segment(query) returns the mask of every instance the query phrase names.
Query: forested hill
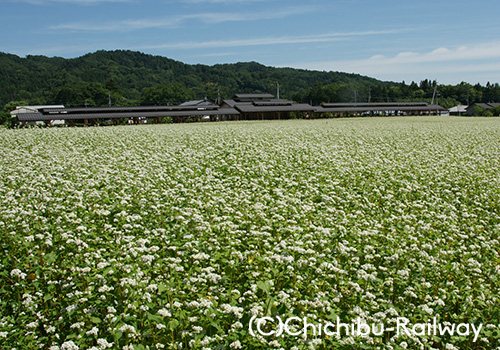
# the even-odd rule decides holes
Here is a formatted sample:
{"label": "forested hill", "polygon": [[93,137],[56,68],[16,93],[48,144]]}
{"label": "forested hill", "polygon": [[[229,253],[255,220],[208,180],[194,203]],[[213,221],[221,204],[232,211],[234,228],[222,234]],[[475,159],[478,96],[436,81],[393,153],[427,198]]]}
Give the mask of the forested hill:
{"label": "forested hill", "polygon": [[[382,84],[376,80],[358,75],[333,72],[319,72],[282,68],[267,67],[254,62],[210,66],[202,65],[188,65],[168,58],[129,51],[98,51],[75,59],[51,58],[40,56],[28,56],[24,58],[9,54],[0,53],[0,99],[4,104],[14,99],[57,103],[82,104],[77,95],[70,96],[82,90],[82,97],[89,100],[93,97],[92,90],[104,89],[113,91],[115,99],[119,94],[121,102],[127,101],[136,102],[141,100],[144,89],[160,85],[167,86],[174,84],[187,88],[185,93],[191,93],[197,98],[216,98],[218,87],[222,97],[230,97],[236,93],[262,92],[269,93],[276,93],[276,82],[280,84],[281,97],[291,99],[298,94],[302,94],[311,86],[315,84],[326,85],[334,83],[344,83],[358,86]],[[65,91],[61,94],[61,88],[75,91]],[[98,104],[103,101],[91,101]],[[84,97],[85,92],[91,95]],[[72,97],[76,99],[63,100]],[[107,104],[107,91],[105,100]]]}
{"label": "forested hill", "polygon": [[[0,110],[16,104],[63,104],[67,106],[98,105],[107,105],[111,96],[112,105],[153,104],[173,104],[196,98],[216,98],[219,90],[221,98],[228,98],[237,93],[276,93],[276,85],[279,81],[281,98],[316,104],[323,102],[343,102],[413,100],[431,99],[436,83],[426,80],[412,84],[385,82],[355,74],[268,67],[255,62],[213,65],[190,65],[167,58],[130,51],[99,51],[73,59],[39,56],[29,56],[22,58],[12,54],[0,53]],[[439,86],[440,104],[452,104],[458,101],[465,103],[468,97],[470,102],[486,102],[500,99],[500,89],[499,84],[483,86],[463,83],[456,86]]]}

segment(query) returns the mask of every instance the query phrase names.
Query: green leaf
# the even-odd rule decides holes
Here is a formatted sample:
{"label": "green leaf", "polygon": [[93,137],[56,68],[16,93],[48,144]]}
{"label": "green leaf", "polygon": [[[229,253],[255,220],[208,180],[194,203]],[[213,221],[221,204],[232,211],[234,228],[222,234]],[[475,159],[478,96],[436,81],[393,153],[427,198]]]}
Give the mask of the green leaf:
{"label": "green leaf", "polygon": [[91,322],[97,324],[101,323],[102,321],[100,318],[96,317],[91,317]]}
{"label": "green leaf", "polygon": [[49,253],[44,256],[45,261],[47,265],[51,265],[52,263],[56,261],[57,257],[56,253],[52,252],[53,253]]}
{"label": "green leaf", "polygon": [[265,292],[268,293],[270,292],[270,284],[266,281],[259,281],[256,283],[258,287],[259,288]]}
{"label": "green leaf", "polygon": [[150,313],[147,313],[147,316],[149,320],[158,322],[162,322],[162,317],[159,315],[154,315]]}
{"label": "green leaf", "polygon": [[163,284],[159,284],[158,287],[158,292],[161,293],[167,290],[167,286],[166,286]]}
{"label": "green leaf", "polygon": [[172,320],[168,322],[167,327],[168,329],[172,331],[176,329],[179,325],[179,323],[176,319],[172,319]]}
{"label": "green leaf", "polygon": [[114,334],[114,341],[116,342],[122,337],[123,333],[120,331],[116,331]]}

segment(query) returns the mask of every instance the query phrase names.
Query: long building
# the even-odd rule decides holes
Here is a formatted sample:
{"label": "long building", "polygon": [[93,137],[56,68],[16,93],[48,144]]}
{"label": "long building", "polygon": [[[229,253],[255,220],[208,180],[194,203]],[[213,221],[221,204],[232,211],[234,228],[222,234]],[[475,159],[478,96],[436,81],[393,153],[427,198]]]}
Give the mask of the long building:
{"label": "long building", "polygon": [[177,106],[144,106],[64,108],[64,106],[37,106],[20,110],[11,113],[20,123],[37,122],[44,122],[49,124],[55,121],[63,121],[69,125],[84,124],[119,124],[124,122],[139,123],[148,121],[159,122],[167,118],[174,122],[202,121],[245,120],[275,120],[297,118],[336,117],[396,115],[439,115],[447,110],[438,105],[433,105],[423,102],[395,103],[325,103],[320,106],[314,106],[275,98],[270,94],[236,94],[230,99],[225,100],[219,105],[206,100],[189,101]]}
{"label": "long building", "polygon": [[20,122],[31,122],[42,121],[49,122],[53,120],[65,120],[70,126],[77,123],[90,124],[118,124],[124,121],[129,121],[135,123],[139,123],[147,120],[160,122],[164,118],[169,117],[175,122],[198,121],[207,118],[213,120],[225,118],[230,120],[230,116],[239,115],[239,112],[232,108],[227,108],[212,104],[212,105],[148,106],[118,107],[96,107],[74,108],[58,108],[48,107],[39,109],[35,112],[27,113],[20,113],[16,115]]}
{"label": "long building", "polygon": [[430,104],[423,102],[391,102],[389,103],[325,103],[315,109],[315,112],[321,114],[329,114],[335,117],[360,116],[391,116],[406,115],[440,115],[448,110],[438,105]]}

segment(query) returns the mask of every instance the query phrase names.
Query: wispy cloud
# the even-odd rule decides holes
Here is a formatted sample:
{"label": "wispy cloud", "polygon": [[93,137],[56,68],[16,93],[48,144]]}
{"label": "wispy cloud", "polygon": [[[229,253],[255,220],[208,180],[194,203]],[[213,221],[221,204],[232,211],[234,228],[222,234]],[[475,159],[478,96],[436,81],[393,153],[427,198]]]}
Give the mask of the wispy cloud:
{"label": "wispy cloud", "polygon": [[134,2],[137,0],[21,0],[19,1],[35,5],[47,5],[59,3],[63,3],[79,5],[94,5],[102,3],[127,3]]}
{"label": "wispy cloud", "polygon": [[[279,11],[263,11],[239,13],[230,13],[212,12],[182,15],[160,18],[152,18],[134,19],[118,21],[98,22],[74,22],[54,25],[49,28],[56,30],[90,31],[101,32],[124,31],[129,31],[141,29],[168,28],[176,28],[181,26],[185,23],[196,21],[211,24],[217,24],[225,22],[241,22],[265,20],[282,19],[310,12],[315,11],[315,8],[310,6],[306,7],[298,6],[283,9]],[[103,1],[101,0],[78,0],[81,1]],[[126,0],[106,0],[109,1],[128,1]]]}
{"label": "wispy cloud", "polygon": [[[129,47],[132,50],[160,50],[164,49],[175,50],[202,50],[195,55],[198,57],[210,57],[238,55],[241,54],[240,48],[258,46],[296,44],[309,44],[342,41],[348,40],[353,37],[370,36],[396,33],[398,31],[386,30],[381,31],[340,32],[336,32],[317,35],[265,37],[233,40],[195,41],[178,42],[147,45],[140,45]],[[90,51],[94,51],[103,47],[111,48],[112,47],[121,48],[115,44],[108,42],[104,43],[100,42],[100,44],[94,43],[90,46],[84,45],[66,46],[48,46],[33,52],[27,52],[19,51],[20,54],[26,54],[61,55],[68,56],[69,53],[82,54]],[[225,51],[217,50],[225,48],[239,48],[231,51]]]}
{"label": "wispy cloud", "polygon": [[331,42],[335,41],[348,40],[348,38],[358,36],[369,36],[373,35],[390,34],[398,31],[387,30],[385,31],[373,31],[351,32],[345,32],[329,33],[317,35],[291,36],[266,37],[232,40],[219,40],[209,41],[187,42],[167,43],[145,46],[141,49],[211,49],[229,47],[241,47],[267,45],[292,44]]}
{"label": "wispy cloud", "polygon": [[194,3],[198,4],[203,3],[224,3],[228,4],[241,3],[262,2],[268,2],[271,0],[182,0],[179,2],[190,3]]}

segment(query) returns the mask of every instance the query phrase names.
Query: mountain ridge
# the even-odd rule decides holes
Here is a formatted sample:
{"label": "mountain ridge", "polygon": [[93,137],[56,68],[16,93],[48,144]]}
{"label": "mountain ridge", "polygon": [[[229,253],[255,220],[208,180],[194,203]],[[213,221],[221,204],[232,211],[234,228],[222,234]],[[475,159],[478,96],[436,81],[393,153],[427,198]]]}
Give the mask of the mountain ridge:
{"label": "mountain ridge", "polygon": [[7,53],[0,53],[0,65],[2,69],[0,76],[0,99],[4,104],[14,99],[20,100],[49,99],[53,90],[70,84],[98,83],[104,85],[115,84],[125,98],[131,100],[139,100],[143,89],[160,84],[180,83],[194,91],[200,98],[216,86],[224,97],[229,97],[234,93],[257,92],[276,92],[276,82],[279,82],[282,96],[291,99],[299,92],[307,89],[315,83],[322,84],[362,82],[364,84],[388,84],[372,78],[351,73],[311,71],[302,69],[269,67],[254,61],[208,65],[197,64],[191,65],[167,57],[126,50],[101,50],[73,58],[50,57],[39,55],[29,55],[22,57]]}

